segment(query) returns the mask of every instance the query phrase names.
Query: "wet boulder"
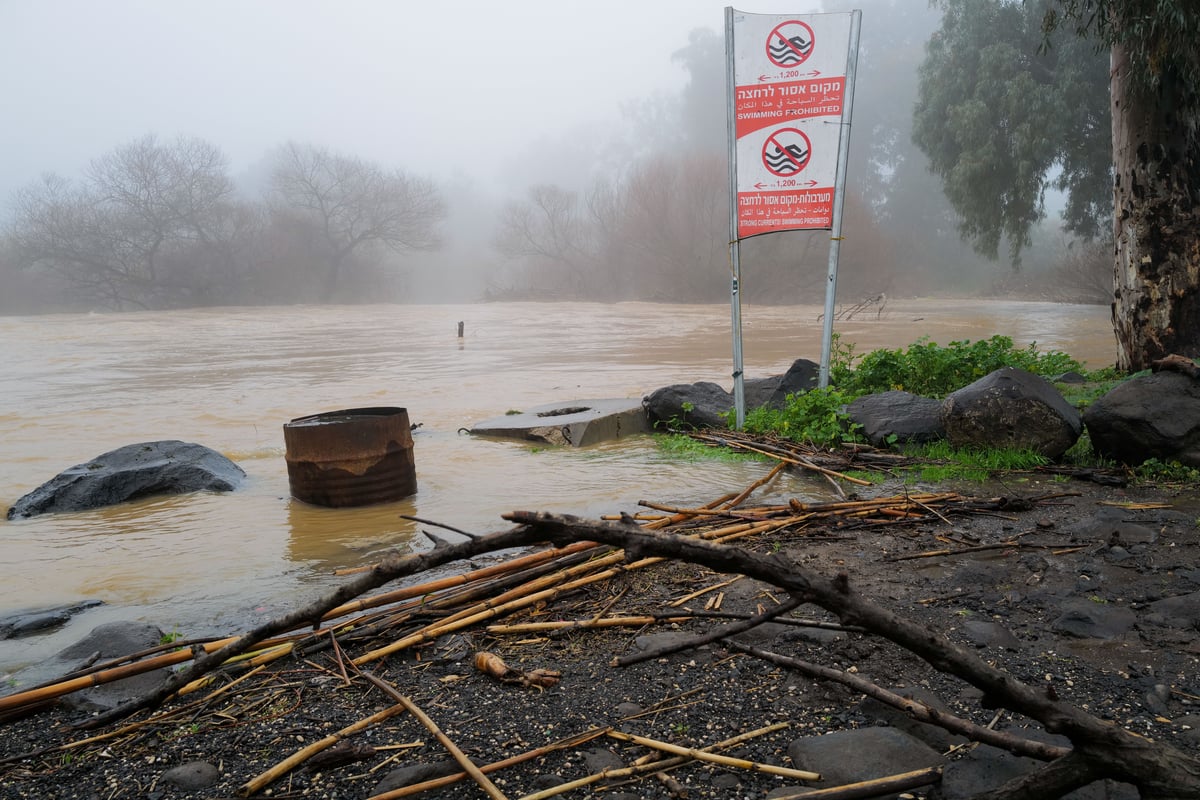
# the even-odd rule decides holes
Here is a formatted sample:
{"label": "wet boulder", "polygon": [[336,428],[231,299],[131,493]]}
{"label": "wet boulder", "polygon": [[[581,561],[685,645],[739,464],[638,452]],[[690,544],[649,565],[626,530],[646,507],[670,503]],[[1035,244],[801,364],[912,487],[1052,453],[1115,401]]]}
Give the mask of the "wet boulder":
{"label": "wet boulder", "polygon": [[734,407],[734,396],[713,382],[698,382],[690,384],[674,384],[655,390],[643,398],[643,404],[652,425],[679,425],[700,428],[728,428],[724,416]]}
{"label": "wet boulder", "polygon": [[18,638],[44,632],[62,625],[69,621],[73,616],[86,610],[102,605],[103,601],[96,599],[89,599],[74,603],[45,607],[21,609],[0,615],[0,640]]}
{"label": "wet boulder", "polygon": [[950,443],[956,447],[1002,447],[1031,449],[1051,459],[1058,459],[1076,442],[1082,431],[1082,420],[1078,411],[1044,378],[1018,368],[1006,367],[995,371],[947,396],[941,406],[941,420]]}
{"label": "wet boulder", "polygon": [[[734,395],[715,383],[702,381],[690,384],[675,384],[657,389],[643,398],[643,406],[652,425],[679,425],[684,427],[725,429],[729,427],[726,417],[735,407]],[[751,410],[764,406],[781,409],[785,406],[788,395],[807,391],[817,385],[819,365],[807,359],[796,359],[785,374],[745,380],[743,386],[746,409]]]}
{"label": "wet boulder", "polygon": [[1165,462],[1176,461],[1187,466],[1200,467],[1200,382],[1180,372],[1164,371],[1133,378],[1119,385],[1090,405],[1083,415],[1094,449],[1101,455],[1128,465],[1136,465],[1152,458]]}
{"label": "wet boulder", "polygon": [[[88,635],[49,658],[15,673],[14,679],[19,687],[26,687],[54,680],[98,662],[117,659],[161,645],[165,634],[155,625],[137,621],[114,621],[97,626]],[[61,702],[72,708],[89,712],[107,710],[154,690],[172,674],[169,668],[161,668],[105,683],[64,696]]]}
{"label": "wet boulder", "polygon": [[941,401],[916,395],[905,391],[894,390],[878,394],[861,396],[846,406],[847,414],[851,422],[862,426],[862,433],[874,447],[885,447],[890,444],[889,440],[894,435],[897,443],[924,443],[945,438],[945,430],[941,420]]}
{"label": "wet boulder", "polygon": [[200,491],[229,491],[238,487],[246,475],[237,464],[215,451],[197,444],[168,440],[127,445],[70,468],[21,498],[7,512],[8,519],[33,517],[44,513],[82,511],[125,502],[153,495],[176,494]]}
{"label": "wet boulder", "polygon": [[817,385],[819,377],[819,365],[811,360],[801,358],[794,361],[785,374],[762,378],[746,379],[744,383],[744,392],[747,410],[766,406],[777,409],[785,408],[787,395],[806,392]]}
{"label": "wet boulder", "polygon": [[822,787],[837,786],[882,778],[901,773],[940,765],[946,762],[943,756],[920,740],[900,730],[884,727],[866,727],[795,739],[789,746],[788,753],[795,768],[820,772]]}

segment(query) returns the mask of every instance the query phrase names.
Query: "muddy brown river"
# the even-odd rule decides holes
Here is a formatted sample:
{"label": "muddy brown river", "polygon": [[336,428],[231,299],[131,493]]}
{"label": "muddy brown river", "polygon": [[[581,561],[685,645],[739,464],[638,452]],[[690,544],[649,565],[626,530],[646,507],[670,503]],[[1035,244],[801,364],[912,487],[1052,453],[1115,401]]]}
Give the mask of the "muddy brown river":
{"label": "muddy brown river", "polygon": [[[592,515],[635,509],[637,501],[706,501],[759,478],[767,468],[756,463],[685,463],[661,453],[649,436],[580,449],[557,449],[470,437],[458,429],[535,404],[637,396],[669,383],[711,380],[731,388],[732,355],[729,308],[721,305],[499,303],[470,305],[229,308],[188,311],[0,317],[0,502],[4,507],[64,469],[129,443],[177,438],[215,448],[240,464],[249,476],[244,488],[232,493],[155,498],[95,511],[0,522],[0,612],[94,598],[105,602],[53,634],[0,642],[0,673],[42,658],[104,621],[139,617],[188,636],[232,633],[330,589],[335,568],[360,565],[387,548],[425,549],[430,544],[401,513],[481,532],[505,527],[498,515],[517,508]],[[405,501],[362,509],[322,509],[290,499],[281,426],[292,418],[324,411],[367,406],[405,406],[413,423],[418,493]],[[910,344],[925,336],[938,344],[1007,334],[1018,344],[1064,351],[1095,368],[1114,362],[1115,346],[1107,307],[1023,302],[938,299],[896,301],[835,324],[835,332],[861,352]],[[743,307],[744,364],[748,378],[780,373],[797,357],[820,358],[820,306],[815,306]],[[794,496],[823,497],[821,483],[789,475],[774,490]]]}

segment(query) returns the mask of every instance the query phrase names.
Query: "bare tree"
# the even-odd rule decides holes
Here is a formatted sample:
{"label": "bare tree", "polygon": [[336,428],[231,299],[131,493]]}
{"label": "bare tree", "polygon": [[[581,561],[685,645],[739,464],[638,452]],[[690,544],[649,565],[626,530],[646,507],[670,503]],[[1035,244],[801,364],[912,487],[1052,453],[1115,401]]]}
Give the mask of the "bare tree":
{"label": "bare tree", "polygon": [[538,287],[535,294],[567,296],[587,295],[597,263],[597,232],[590,223],[586,206],[580,203],[578,194],[554,185],[540,184],[530,188],[525,199],[508,203],[501,211],[495,246],[506,257],[524,262],[529,276]]}
{"label": "bare tree", "polygon": [[721,297],[727,285],[729,202],[726,164],[723,157],[693,154],[681,156],[655,156],[639,163],[625,183],[626,222],[624,232],[630,247],[641,265],[639,293],[665,300],[711,300]]}
{"label": "bare tree", "polygon": [[409,175],[399,170],[386,170],[375,164],[318,147],[289,143],[280,150],[271,180],[278,212],[305,220],[316,229],[326,265],[323,296],[327,301],[335,296],[355,255],[368,255],[373,248],[383,248],[398,252],[435,249],[440,243],[436,228],[447,213],[438,190],[431,181]]}
{"label": "bare tree", "polygon": [[217,148],[201,140],[181,138],[169,146],[148,135],[93,161],[79,186],[56,175],[46,175],[41,182],[17,192],[10,240],[18,266],[45,269],[57,274],[78,298],[116,308],[173,306],[204,302],[233,294],[240,270],[235,266],[238,243],[251,234],[253,215],[233,199],[233,185],[226,173],[226,159]]}

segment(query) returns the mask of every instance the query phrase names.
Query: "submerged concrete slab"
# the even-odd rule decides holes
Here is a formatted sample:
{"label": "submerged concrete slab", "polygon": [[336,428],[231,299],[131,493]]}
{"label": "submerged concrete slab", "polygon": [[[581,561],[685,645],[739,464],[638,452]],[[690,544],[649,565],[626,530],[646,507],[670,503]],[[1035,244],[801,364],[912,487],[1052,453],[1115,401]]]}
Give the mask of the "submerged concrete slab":
{"label": "submerged concrete slab", "polygon": [[584,446],[617,439],[624,436],[650,432],[651,424],[639,398],[583,400],[543,405],[518,414],[512,414],[482,422],[468,430],[472,434],[541,442],[556,445]]}

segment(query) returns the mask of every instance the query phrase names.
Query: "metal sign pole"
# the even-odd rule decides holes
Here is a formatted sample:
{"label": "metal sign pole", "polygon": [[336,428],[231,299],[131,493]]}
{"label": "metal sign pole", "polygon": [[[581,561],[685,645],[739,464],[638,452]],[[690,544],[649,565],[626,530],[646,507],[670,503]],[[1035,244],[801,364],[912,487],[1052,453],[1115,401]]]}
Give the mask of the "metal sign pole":
{"label": "metal sign pole", "polygon": [[818,385],[821,389],[829,386],[832,344],[832,329],[835,304],[837,273],[842,237],[843,208],[850,139],[851,123],[861,24],[861,11],[854,10],[851,17],[850,40],[845,77],[845,89],[835,184],[835,194],[832,223],[822,337],[822,349]]}
{"label": "metal sign pole", "polygon": [[733,370],[736,429],[742,429],[745,419],[745,404],[740,297],[740,255],[738,227],[736,147],[737,143],[734,93],[736,85],[735,67],[733,7],[725,7],[726,80],[727,121],[729,152],[729,186],[731,293],[731,307],[733,346]]}

